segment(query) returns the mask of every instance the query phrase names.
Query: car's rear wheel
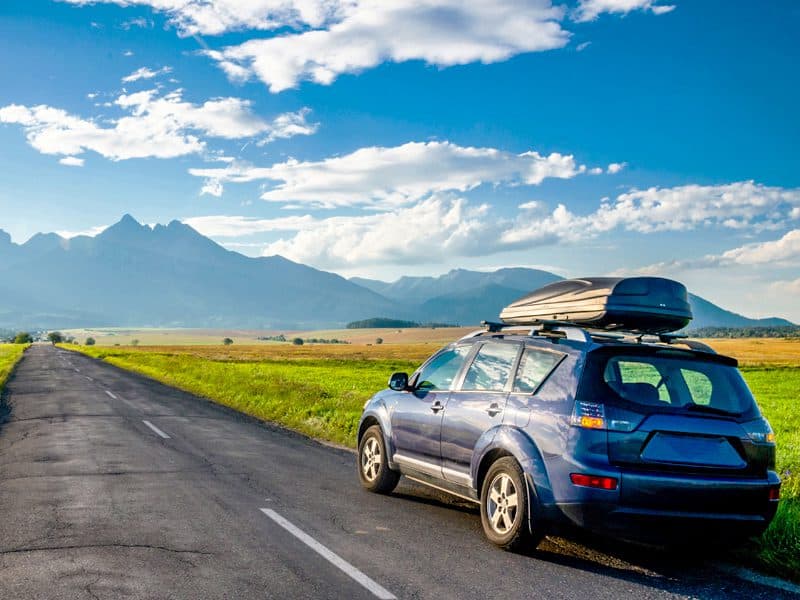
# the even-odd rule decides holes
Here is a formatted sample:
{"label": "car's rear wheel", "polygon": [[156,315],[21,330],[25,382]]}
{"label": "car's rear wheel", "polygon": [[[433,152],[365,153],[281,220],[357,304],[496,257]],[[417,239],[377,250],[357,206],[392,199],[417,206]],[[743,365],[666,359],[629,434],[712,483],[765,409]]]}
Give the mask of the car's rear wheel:
{"label": "car's rear wheel", "polygon": [[513,551],[534,547],[542,537],[536,526],[533,534],[529,528],[528,519],[530,504],[523,471],[516,460],[510,457],[503,457],[494,462],[484,478],[481,496],[481,517],[484,533],[491,542],[504,549]]}
{"label": "car's rear wheel", "polygon": [[384,494],[390,493],[396,486],[400,477],[399,473],[389,468],[386,447],[380,425],[373,425],[366,430],[360,441],[358,451],[358,470],[359,478],[363,487],[372,492]]}

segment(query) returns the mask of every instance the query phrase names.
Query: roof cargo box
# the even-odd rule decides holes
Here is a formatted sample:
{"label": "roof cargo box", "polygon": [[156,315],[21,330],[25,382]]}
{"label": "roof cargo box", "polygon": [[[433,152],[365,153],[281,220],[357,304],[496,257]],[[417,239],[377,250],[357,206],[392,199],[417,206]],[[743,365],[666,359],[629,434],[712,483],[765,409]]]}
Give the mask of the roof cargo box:
{"label": "roof cargo box", "polygon": [[590,278],[559,281],[543,287],[515,301],[502,310],[500,317],[507,324],[526,325],[552,321],[566,322],[585,327],[613,330],[621,330],[648,333],[664,333],[679,330],[686,326],[692,318],[687,291],[681,283],[667,279],[654,277],[632,277],[628,278]]}

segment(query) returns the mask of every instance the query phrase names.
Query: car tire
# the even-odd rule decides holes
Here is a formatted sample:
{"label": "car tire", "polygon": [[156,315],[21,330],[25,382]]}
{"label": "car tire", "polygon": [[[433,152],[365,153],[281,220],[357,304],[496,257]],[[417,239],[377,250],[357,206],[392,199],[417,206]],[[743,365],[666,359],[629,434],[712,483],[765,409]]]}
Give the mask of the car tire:
{"label": "car tire", "polygon": [[361,484],[366,489],[374,493],[387,494],[394,490],[401,475],[389,468],[386,447],[380,425],[373,425],[366,430],[359,443],[358,450],[358,473]]}
{"label": "car tire", "polygon": [[481,519],[485,535],[494,544],[506,550],[515,551],[534,548],[543,536],[539,531],[540,527],[535,527],[533,533],[529,527],[528,519],[530,507],[530,501],[523,471],[515,459],[511,457],[503,457],[493,463],[484,478],[481,493]]}

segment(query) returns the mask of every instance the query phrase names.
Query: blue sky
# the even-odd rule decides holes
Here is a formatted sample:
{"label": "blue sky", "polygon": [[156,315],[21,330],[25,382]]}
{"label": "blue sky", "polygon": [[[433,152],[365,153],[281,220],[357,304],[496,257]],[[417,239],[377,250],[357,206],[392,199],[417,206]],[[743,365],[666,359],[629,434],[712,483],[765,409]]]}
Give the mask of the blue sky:
{"label": "blue sky", "polygon": [[354,0],[8,0],[0,5],[0,157],[4,165],[0,189],[0,227],[21,243],[36,232],[93,233],[129,212],[147,224],[182,219],[229,248],[253,255],[278,253],[325,270],[390,280],[405,274],[438,274],[455,267],[486,269],[514,265],[541,266],[569,276],[615,273],[652,273],[679,278],[700,295],[750,316],[781,315],[800,322],[800,84],[798,80],[800,5],[793,1],[760,3],[647,0],[499,0],[475,3],[451,0],[399,0],[389,3]]}

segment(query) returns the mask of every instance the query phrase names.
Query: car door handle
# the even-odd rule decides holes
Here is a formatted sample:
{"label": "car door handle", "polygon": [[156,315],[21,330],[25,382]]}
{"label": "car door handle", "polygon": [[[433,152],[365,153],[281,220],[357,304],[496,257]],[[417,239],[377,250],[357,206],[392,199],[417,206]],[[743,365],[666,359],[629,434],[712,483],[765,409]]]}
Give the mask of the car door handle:
{"label": "car door handle", "polygon": [[486,410],[487,413],[492,417],[496,416],[502,410],[497,403],[492,403]]}
{"label": "car door handle", "polygon": [[434,413],[438,413],[440,411],[444,409],[444,405],[439,401],[437,400],[431,404],[431,409]]}

